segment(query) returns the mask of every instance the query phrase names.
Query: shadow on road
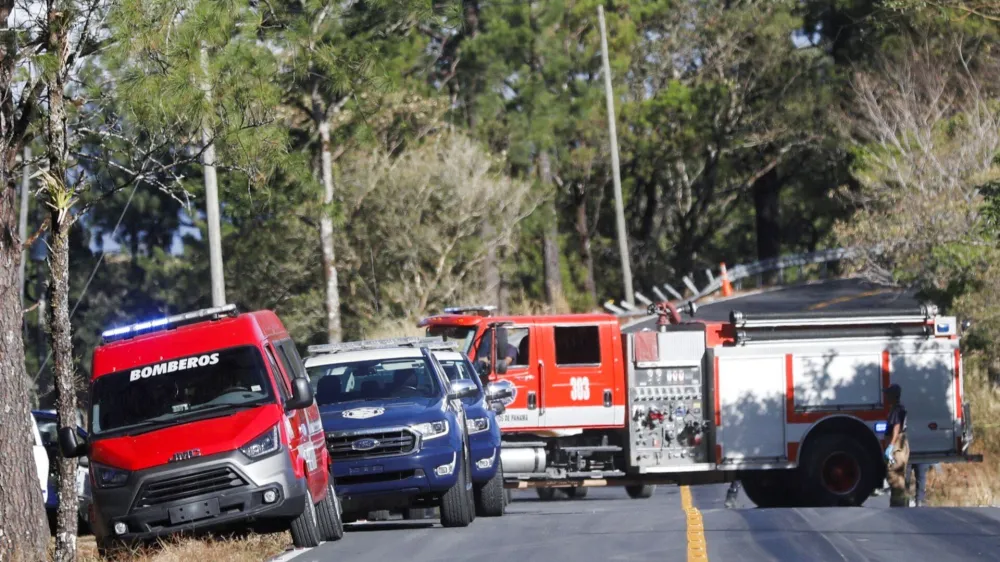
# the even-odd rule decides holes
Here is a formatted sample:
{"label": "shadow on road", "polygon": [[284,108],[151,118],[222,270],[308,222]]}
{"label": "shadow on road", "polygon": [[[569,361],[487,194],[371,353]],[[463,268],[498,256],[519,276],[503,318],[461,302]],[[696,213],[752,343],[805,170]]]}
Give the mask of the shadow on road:
{"label": "shadow on road", "polygon": [[401,521],[379,522],[370,522],[345,524],[345,530],[352,532],[367,532],[393,530],[414,530],[431,528],[435,526],[435,521],[431,520],[425,521]]}

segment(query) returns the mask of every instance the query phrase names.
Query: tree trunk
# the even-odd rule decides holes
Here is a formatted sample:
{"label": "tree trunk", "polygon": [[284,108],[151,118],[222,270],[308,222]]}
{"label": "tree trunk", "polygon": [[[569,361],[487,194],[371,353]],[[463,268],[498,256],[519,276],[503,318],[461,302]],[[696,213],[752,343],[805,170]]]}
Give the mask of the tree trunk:
{"label": "tree trunk", "polygon": [[[20,296],[17,292],[21,243],[17,236],[17,215],[15,211],[15,199],[18,183],[13,173],[16,155],[20,150],[20,142],[14,142],[2,148],[4,157],[0,169],[2,193],[0,200],[0,448],[4,453],[0,458],[0,562],[45,560],[48,534],[41,492],[32,450],[33,436],[28,398],[31,391],[31,381],[25,370],[23,341],[20,336],[23,316]],[[3,123],[10,123],[6,104],[0,104],[3,117],[0,130],[6,140],[9,130]],[[8,70],[5,64],[0,72],[6,74]],[[9,74],[0,79],[9,81]]]}
{"label": "tree trunk", "polygon": [[323,108],[324,106],[318,98],[318,94],[314,89],[313,100],[313,117],[319,131],[321,143],[321,175],[324,189],[322,214],[320,220],[320,230],[324,276],[326,285],[326,306],[328,342],[335,343],[342,341],[342,330],[339,292],[334,241],[333,218],[329,215],[334,196],[334,188],[332,168],[331,137],[329,121]]}
{"label": "tree trunk", "polygon": [[[52,197],[54,190],[67,190],[65,185],[68,154],[66,127],[65,82],[68,35],[67,12],[55,3],[50,3],[48,17],[48,45],[50,52],[56,55],[54,71],[48,76],[49,111],[47,144],[48,148],[49,172],[58,184],[49,186],[49,202],[52,234],[50,244],[50,305],[49,310],[50,344],[53,351],[53,369],[55,376],[57,415],[59,427],[76,429],[76,389],[72,350],[72,336],[69,312],[69,234],[73,220],[68,207],[62,206]],[[76,541],[78,524],[76,483],[77,459],[68,459],[59,455],[58,460],[58,485],[59,503],[57,519],[55,562],[74,562],[77,554]]]}
{"label": "tree trunk", "polygon": [[[23,340],[20,336],[23,319],[21,297],[17,290],[22,243],[17,235],[18,221],[15,205],[18,182],[15,174],[16,158],[23,148],[26,127],[21,125],[31,118],[36,97],[29,91],[24,91],[19,105],[12,89],[20,56],[18,52],[19,42],[8,30],[0,52],[0,171],[0,450],[4,451],[0,458],[0,562],[45,560],[48,534],[40,485],[32,451],[33,437],[31,414],[28,404],[32,383],[25,370]],[[0,0],[0,21],[10,29],[14,0]]]}
{"label": "tree trunk", "polygon": [[[69,313],[69,235],[71,222],[67,215],[60,224],[56,222],[58,212],[53,211],[50,263],[50,340],[53,353],[53,368],[55,375],[58,422],[59,427],[76,428],[77,392],[72,353],[71,328]],[[58,491],[60,500],[58,509],[55,560],[59,562],[73,562],[76,558],[76,538],[78,523],[78,500],[76,486],[77,459],[58,457]]]}
{"label": "tree trunk", "polygon": [[[772,169],[754,183],[753,188],[753,196],[755,209],[757,252],[758,261],[779,257],[780,253],[781,233],[779,221],[779,200],[781,181],[776,169]],[[767,284],[772,284],[776,278],[776,272],[768,272],[763,275],[763,281]]]}
{"label": "tree trunk", "polygon": [[594,266],[591,239],[588,218],[586,197],[584,193],[579,193],[576,208],[576,230],[579,240],[581,256],[584,262],[585,270],[584,288],[588,297],[588,307],[596,307],[597,301],[596,285],[594,271]]}
{"label": "tree trunk", "polygon": [[[560,306],[564,300],[561,273],[558,234],[557,213],[554,192],[550,204],[546,204],[545,223],[543,230],[543,254],[546,297],[546,301],[551,309]],[[542,151],[539,157],[539,173],[541,181],[546,190],[554,191],[552,178],[550,157],[547,151]]]}

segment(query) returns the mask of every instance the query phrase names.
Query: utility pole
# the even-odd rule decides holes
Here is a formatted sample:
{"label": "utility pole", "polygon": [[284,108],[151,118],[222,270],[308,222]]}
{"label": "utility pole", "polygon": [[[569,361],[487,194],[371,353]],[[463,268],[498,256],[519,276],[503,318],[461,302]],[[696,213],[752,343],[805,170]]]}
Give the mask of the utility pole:
{"label": "utility pole", "polygon": [[[203,157],[204,179],[206,195],[206,212],[208,231],[211,280],[212,302],[213,308],[226,304],[224,276],[222,257],[221,240],[220,212],[216,168],[216,157],[214,143],[207,119],[203,121],[202,138],[204,145]],[[208,57],[206,48],[202,46],[200,54],[200,62],[203,75],[202,89],[209,104],[211,104],[211,88],[208,77]]]}
{"label": "utility pole", "polygon": [[632,277],[623,205],[623,200],[620,176],[619,161],[614,103],[603,6],[598,4],[598,15],[600,28],[602,61],[605,87],[610,139],[616,215],[618,242],[622,268],[626,302],[634,306],[634,298]]}
{"label": "utility pole", "polygon": [[28,216],[29,204],[28,199],[30,188],[30,171],[31,149],[27,144],[23,148],[21,199],[20,204],[19,229],[19,239],[22,245],[21,258],[19,269],[19,287],[22,303],[22,310],[25,305],[25,294],[26,264],[28,257],[28,253],[27,249],[24,245],[27,238]]}

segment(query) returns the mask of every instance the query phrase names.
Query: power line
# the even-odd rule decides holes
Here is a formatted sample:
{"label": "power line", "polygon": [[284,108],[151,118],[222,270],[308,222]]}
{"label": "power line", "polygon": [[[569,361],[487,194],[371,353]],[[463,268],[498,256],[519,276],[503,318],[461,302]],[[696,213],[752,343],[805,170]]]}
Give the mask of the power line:
{"label": "power line", "polygon": [[[92,271],[81,293],[71,311],[69,317],[71,321],[76,311],[86,294],[101,265],[106,254],[106,249],[102,243],[102,249],[99,258]],[[139,186],[139,182],[136,182],[120,215],[111,234],[113,241],[120,225],[121,224],[128,209]],[[41,365],[35,377],[37,379],[41,374],[51,357],[52,353],[50,348],[45,359]]]}

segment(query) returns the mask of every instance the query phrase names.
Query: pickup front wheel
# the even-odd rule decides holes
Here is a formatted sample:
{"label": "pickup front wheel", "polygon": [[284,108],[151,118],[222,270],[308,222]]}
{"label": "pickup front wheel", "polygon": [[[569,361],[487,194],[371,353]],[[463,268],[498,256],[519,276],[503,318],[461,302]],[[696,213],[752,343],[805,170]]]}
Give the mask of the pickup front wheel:
{"label": "pickup front wheel", "polygon": [[498,469],[494,476],[487,482],[480,486],[476,486],[475,493],[475,503],[476,515],[487,517],[495,517],[502,516],[504,512],[505,500],[505,491],[503,485],[503,476],[502,467]]}
{"label": "pickup front wheel", "polygon": [[468,466],[468,458],[464,450],[462,455],[457,461],[458,478],[454,485],[443,495],[440,510],[442,527],[466,527],[475,519],[474,503],[470,497],[471,477]]}
{"label": "pickup front wheel", "polygon": [[327,541],[337,541],[344,537],[344,528],[341,516],[340,505],[332,482],[328,484],[327,496],[317,506],[319,529],[323,539]]}

